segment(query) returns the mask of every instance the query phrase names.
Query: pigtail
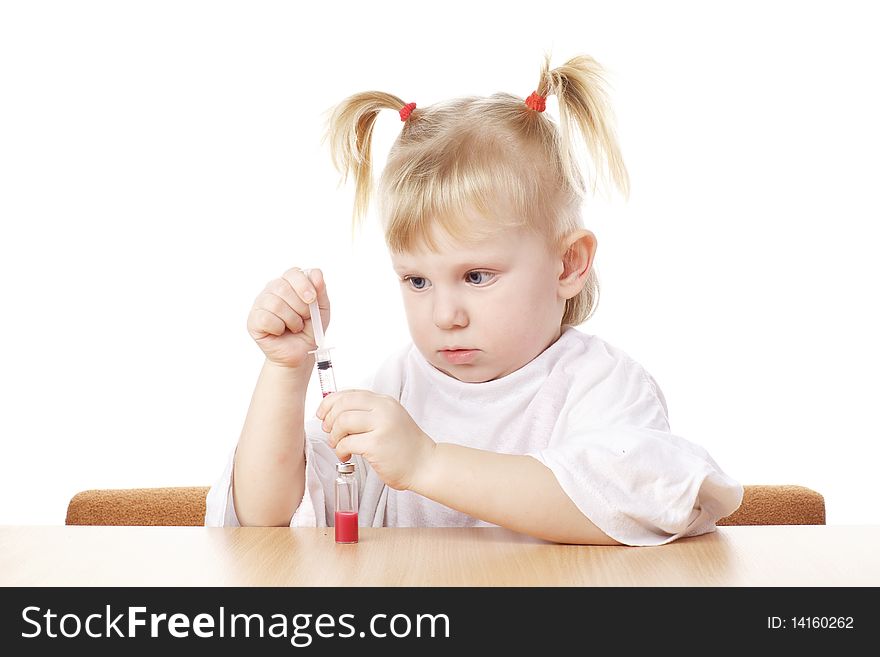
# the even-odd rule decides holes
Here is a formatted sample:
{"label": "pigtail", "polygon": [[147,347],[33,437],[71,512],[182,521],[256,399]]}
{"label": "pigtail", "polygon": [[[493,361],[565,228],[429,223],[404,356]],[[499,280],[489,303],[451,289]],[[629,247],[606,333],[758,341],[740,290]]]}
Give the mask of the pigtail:
{"label": "pigtail", "polygon": [[373,183],[372,176],[371,147],[373,129],[378,112],[383,109],[392,109],[398,111],[404,106],[404,101],[393,95],[375,91],[353,94],[331,109],[332,113],[327,121],[325,134],[321,143],[329,140],[332,160],[335,167],[342,176],[340,186],[348,180],[349,173],[353,173],[356,185],[352,225],[353,230],[366,214],[369,206]]}
{"label": "pigtail", "polygon": [[557,68],[550,70],[550,54],[546,53],[536,93],[542,96],[556,95],[559,105],[561,141],[558,150],[565,178],[575,191],[581,189],[573,138],[574,127],[578,129],[587,145],[598,174],[604,178],[607,172],[618,189],[627,197],[629,193],[629,180],[612,125],[613,115],[604,87],[603,69],[593,58],[584,55],[576,56]]}

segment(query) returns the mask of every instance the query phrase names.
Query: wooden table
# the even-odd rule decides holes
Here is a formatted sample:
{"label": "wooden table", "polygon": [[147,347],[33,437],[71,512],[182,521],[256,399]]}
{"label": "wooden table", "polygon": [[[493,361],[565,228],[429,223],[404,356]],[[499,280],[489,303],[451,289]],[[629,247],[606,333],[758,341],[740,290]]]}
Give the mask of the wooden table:
{"label": "wooden table", "polygon": [[358,545],[337,545],[331,529],[162,527],[0,526],[0,586],[321,586],[819,586],[880,586],[880,526],[733,526],[659,547],[591,546],[555,545],[496,528],[362,528]]}

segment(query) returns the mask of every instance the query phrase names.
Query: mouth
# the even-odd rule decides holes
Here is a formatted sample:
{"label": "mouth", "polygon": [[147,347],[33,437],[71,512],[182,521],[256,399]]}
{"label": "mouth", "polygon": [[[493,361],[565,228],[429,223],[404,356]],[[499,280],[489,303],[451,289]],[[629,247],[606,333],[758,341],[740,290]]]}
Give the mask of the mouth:
{"label": "mouth", "polygon": [[438,352],[451,364],[465,364],[470,362],[476,357],[480,350],[472,349],[445,349]]}

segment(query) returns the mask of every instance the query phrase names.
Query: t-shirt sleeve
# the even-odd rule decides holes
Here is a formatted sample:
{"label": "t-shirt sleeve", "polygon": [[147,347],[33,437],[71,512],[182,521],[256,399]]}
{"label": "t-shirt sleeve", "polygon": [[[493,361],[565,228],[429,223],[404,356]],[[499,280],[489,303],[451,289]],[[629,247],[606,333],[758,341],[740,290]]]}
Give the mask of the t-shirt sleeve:
{"label": "t-shirt sleeve", "polygon": [[[304,446],[306,462],[305,481],[303,498],[291,518],[290,527],[328,527],[327,517],[332,517],[334,500],[332,496],[336,456],[326,439],[326,434],[322,431],[320,420],[313,418],[305,422],[305,441]],[[236,515],[233,494],[233,470],[235,454],[234,449],[230,454],[225,468],[222,474],[209,490],[206,500],[205,526],[220,527],[239,527],[240,523]]]}
{"label": "t-shirt sleeve", "polygon": [[327,436],[321,428],[321,421],[314,417],[305,422],[305,446],[306,478],[303,499],[291,519],[290,527],[327,527],[333,523],[328,520],[334,518],[334,494],[335,468],[338,458],[327,441]]}
{"label": "t-shirt sleeve", "polygon": [[554,432],[545,448],[530,454],[553,472],[563,490],[589,519],[608,536],[626,545],[660,545],[679,538],[713,531],[717,520],[735,511],[742,499],[742,486],[724,473],[704,448],[670,432],[665,399],[656,382],[637,362],[624,358],[592,385],[582,390],[573,390],[565,404]]}
{"label": "t-shirt sleeve", "polygon": [[232,478],[235,449],[230,452],[224,471],[210,488],[206,498],[206,511],[204,525],[210,527],[236,527],[241,526],[237,518],[232,501]]}
{"label": "t-shirt sleeve", "polygon": [[[337,457],[327,440],[327,434],[321,429],[321,420],[311,415],[304,423],[305,438],[304,447],[306,466],[304,492],[301,502],[291,517],[290,527],[323,527],[332,526],[334,518],[334,487]],[[240,523],[235,512],[233,493],[233,471],[235,452],[233,448],[222,474],[209,490],[206,500],[205,526],[222,527],[239,527]],[[366,470],[365,463],[359,455],[355,455],[356,471],[363,474]],[[358,388],[370,388],[374,380],[373,375],[362,379]]]}

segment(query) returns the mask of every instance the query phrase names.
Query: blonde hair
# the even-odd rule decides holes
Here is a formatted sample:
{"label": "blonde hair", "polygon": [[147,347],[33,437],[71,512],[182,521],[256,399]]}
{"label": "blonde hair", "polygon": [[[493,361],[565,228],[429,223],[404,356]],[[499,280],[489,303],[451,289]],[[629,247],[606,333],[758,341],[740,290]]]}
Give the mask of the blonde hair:
{"label": "blonde hair", "polygon": [[[628,176],[611,123],[612,115],[603,86],[601,66],[589,56],[576,56],[557,68],[550,69],[550,53],[545,54],[536,91],[537,95],[558,97],[560,128],[543,112],[532,110],[521,97],[506,93],[458,98],[411,111],[392,147],[378,185],[379,212],[388,247],[394,252],[409,250],[422,243],[436,250],[431,229],[437,225],[455,239],[487,237],[499,229],[526,228],[546,238],[549,247],[559,250],[566,236],[582,227],[581,207],[586,191],[575,148],[575,128],[582,135],[599,175],[605,178],[605,168],[624,197],[628,196]],[[324,139],[329,140],[332,159],[344,182],[353,171],[356,185],[352,223],[355,228],[368,211],[372,189],[371,145],[374,123],[381,109],[401,110],[406,102],[394,95],[375,91],[353,94],[332,109]],[[579,325],[591,316],[598,302],[599,287],[596,270],[592,267],[582,291],[567,301],[561,324]],[[473,210],[485,221],[477,223],[464,217]]]}

